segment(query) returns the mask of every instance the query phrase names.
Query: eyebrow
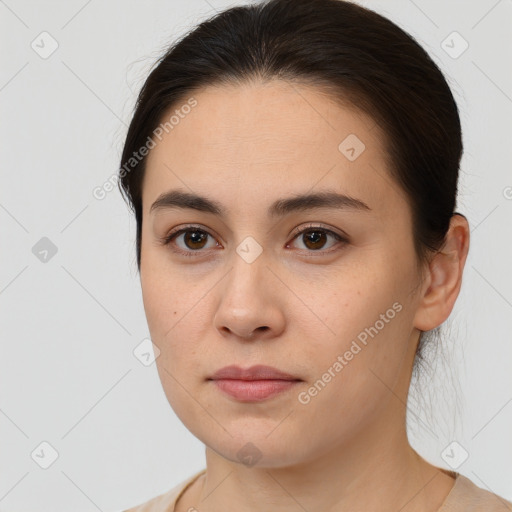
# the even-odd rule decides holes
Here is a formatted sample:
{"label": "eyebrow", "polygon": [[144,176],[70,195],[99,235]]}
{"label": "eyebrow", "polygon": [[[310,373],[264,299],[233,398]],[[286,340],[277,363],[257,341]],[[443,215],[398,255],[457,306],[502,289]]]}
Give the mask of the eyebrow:
{"label": "eyebrow", "polygon": [[[331,208],[362,211],[371,211],[371,208],[364,202],[356,198],[334,192],[319,192],[310,194],[303,194],[277,200],[269,207],[268,212],[269,217],[279,217],[293,212],[304,211],[316,208]],[[151,206],[150,213],[160,210],[180,208],[181,209],[192,209],[221,216],[225,215],[226,211],[222,204],[210,198],[192,193],[176,190],[172,190],[160,195]]]}

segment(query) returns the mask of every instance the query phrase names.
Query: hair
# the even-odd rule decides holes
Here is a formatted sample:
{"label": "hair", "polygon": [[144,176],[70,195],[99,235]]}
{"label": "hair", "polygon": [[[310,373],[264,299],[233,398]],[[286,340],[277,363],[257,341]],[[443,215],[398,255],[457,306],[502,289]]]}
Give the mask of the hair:
{"label": "hair", "polygon": [[[419,269],[443,246],[456,203],[459,166],[462,153],[462,133],[457,105],[442,72],[416,40],[390,20],[366,8],[345,0],[268,0],[257,4],[230,8],[201,23],[169,47],[150,73],[139,94],[122,153],[118,185],[136,218],[136,246],[137,266],[140,273],[142,222],[142,190],[146,157],[132,158],[143,148],[169,111],[196,91],[209,86],[235,85],[277,79],[314,86],[341,102],[355,107],[372,118],[382,130],[391,177],[405,193],[412,213],[413,239]],[[422,358],[423,331],[416,352],[416,363]],[[127,161],[134,162],[127,171]]]}

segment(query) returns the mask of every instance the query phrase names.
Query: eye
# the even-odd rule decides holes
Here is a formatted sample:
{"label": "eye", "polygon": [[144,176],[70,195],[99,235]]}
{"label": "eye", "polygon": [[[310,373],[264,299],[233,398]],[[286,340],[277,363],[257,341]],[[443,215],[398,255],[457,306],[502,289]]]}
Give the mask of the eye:
{"label": "eye", "polygon": [[[211,234],[197,226],[191,225],[172,231],[161,239],[159,243],[172,246],[171,250],[181,255],[188,256],[199,256],[203,249],[210,249],[214,247],[222,247],[213,237]],[[293,240],[298,239],[303,242],[305,252],[323,254],[333,252],[332,248],[339,244],[344,245],[349,242],[348,238],[321,226],[311,224],[303,228],[297,228],[293,233]],[[325,245],[329,238],[334,242],[325,250]],[[208,237],[212,238],[210,245],[208,247]],[[289,242],[286,247],[290,246]]]}
{"label": "eye", "polygon": [[208,237],[213,237],[206,231],[196,226],[188,226],[177,230],[173,231],[161,239],[161,243],[164,245],[173,245],[177,246],[172,248],[173,251],[186,256],[194,256],[194,253],[200,252],[203,249],[207,249],[221,245],[212,239],[213,244],[207,245]]}
{"label": "eye", "polygon": [[[348,239],[331,230],[315,225],[308,225],[306,228],[294,230],[294,236],[293,240],[297,239],[302,242],[305,248],[309,252],[317,252],[322,254],[326,252],[332,252],[330,249],[334,246],[338,245],[337,242],[343,245],[348,244]],[[326,249],[324,249],[326,242],[330,238],[335,241]]]}

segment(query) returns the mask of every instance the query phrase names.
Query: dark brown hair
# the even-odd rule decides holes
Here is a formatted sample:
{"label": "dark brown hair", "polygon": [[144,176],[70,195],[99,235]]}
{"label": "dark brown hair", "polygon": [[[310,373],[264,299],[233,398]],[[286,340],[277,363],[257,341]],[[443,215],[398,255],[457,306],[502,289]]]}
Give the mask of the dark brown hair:
{"label": "dark brown hair", "polygon": [[[140,272],[142,216],[142,187],[146,158],[133,159],[133,154],[139,151],[169,111],[197,90],[207,86],[279,79],[316,86],[342,102],[349,103],[366,113],[380,126],[385,137],[392,178],[406,193],[412,213],[414,243],[420,266],[442,247],[456,204],[459,165],[462,154],[462,136],[457,106],[443,74],[424,49],[409,35],[390,20],[364,7],[342,0],[269,0],[258,4],[230,8],[201,23],[169,48],[157,63],[141,89],[122,153],[119,180],[120,189],[135,214],[137,226],[136,237],[137,266]],[[134,163],[128,168],[126,164],[130,159]]]}

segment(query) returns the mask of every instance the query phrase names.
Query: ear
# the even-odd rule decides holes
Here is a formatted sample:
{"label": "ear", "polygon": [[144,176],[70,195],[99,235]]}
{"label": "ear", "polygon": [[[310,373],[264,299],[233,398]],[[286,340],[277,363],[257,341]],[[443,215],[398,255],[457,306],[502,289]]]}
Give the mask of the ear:
{"label": "ear", "polygon": [[444,244],[440,251],[436,253],[429,265],[414,320],[414,326],[421,331],[427,331],[433,329],[443,323],[450,315],[461,287],[464,267],[469,248],[469,226],[467,220],[463,215],[456,213],[451,217],[450,226]]}

